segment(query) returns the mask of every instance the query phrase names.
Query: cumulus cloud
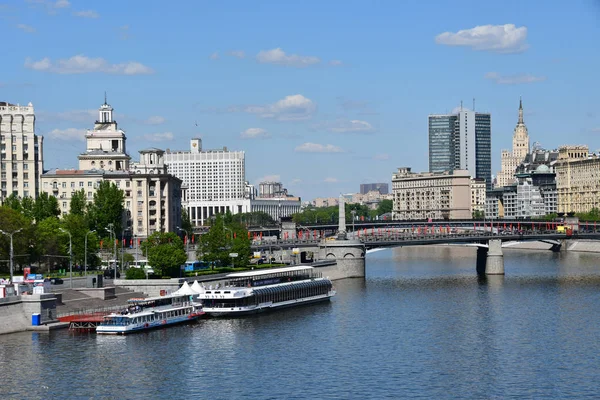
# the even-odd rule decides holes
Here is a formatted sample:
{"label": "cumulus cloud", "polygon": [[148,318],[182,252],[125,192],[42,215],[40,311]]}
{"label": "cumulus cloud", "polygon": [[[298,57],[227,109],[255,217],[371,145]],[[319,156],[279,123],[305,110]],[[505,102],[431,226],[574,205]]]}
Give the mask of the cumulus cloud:
{"label": "cumulus cloud", "polygon": [[323,182],[328,183],[336,183],[340,181],[336,178],[332,177],[328,177],[324,179]]}
{"label": "cumulus cloud", "polygon": [[98,117],[98,110],[88,109],[90,110],[72,110],[61,112],[50,112],[42,110],[36,112],[36,117],[43,121],[67,121],[81,123],[93,123]]}
{"label": "cumulus cloud", "polygon": [[316,103],[300,94],[290,95],[272,104],[264,106],[247,106],[243,108],[245,112],[258,115],[259,117],[267,119],[273,119],[281,121],[294,121],[310,119],[316,111]]}
{"label": "cumulus cloud", "polygon": [[84,141],[85,139],[86,129],[68,128],[66,129],[55,129],[50,132],[46,135],[49,138],[54,140],[69,141],[77,140],[78,141]]}
{"label": "cumulus cloud", "polygon": [[295,150],[296,152],[317,153],[341,153],[345,151],[339,147],[329,144],[321,144],[306,142],[296,147]]}
{"label": "cumulus cloud", "polygon": [[260,128],[249,128],[242,132],[241,131],[240,137],[244,139],[252,139],[269,138],[270,136],[268,132],[264,129]]}
{"label": "cumulus cloud", "polygon": [[347,121],[343,120],[339,120],[330,124],[330,126],[326,129],[330,132],[337,133],[369,133],[374,131],[373,126],[369,123],[365,121],[357,120],[353,120]]}
{"label": "cumulus cloud", "polygon": [[54,1],[50,0],[26,0],[27,3],[31,4],[35,7],[38,6],[46,9],[48,14],[56,14],[58,9],[64,9],[69,8],[71,4],[68,0],[58,0]]}
{"label": "cumulus cloud", "polygon": [[242,59],[245,58],[246,55],[244,51],[240,50],[236,50],[234,51],[230,51],[229,54],[230,56]]}
{"label": "cumulus cloud", "polygon": [[160,116],[152,116],[150,117],[144,121],[145,124],[150,125],[158,125],[163,124],[166,120],[164,117]]}
{"label": "cumulus cloud", "polygon": [[306,67],[320,63],[320,58],[313,56],[302,56],[294,54],[287,55],[281,48],[276,48],[269,50],[263,50],[258,53],[256,57],[257,61],[261,63],[298,67]]}
{"label": "cumulus cloud", "polygon": [[165,133],[160,133],[146,134],[142,136],[142,139],[147,141],[154,142],[170,141],[174,139],[174,137],[173,133],[169,132],[163,132]]}
{"label": "cumulus cloud", "polygon": [[138,62],[129,62],[117,64],[112,64],[102,58],[90,58],[83,55],[77,55],[67,59],[59,59],[54,62],[48,58],[44,58],[38,61],[34,61],[27,57],[24,67],[38,71],[43,71],[61,74],[105,73],[119,75],[134,75],[151,74],[155,72],[152,69]]}
{"label": "cumulus cloud", "polygon": [[506,84],[510,85],[515,84],[520,84],[540,82],[546,80],[546,77],[542,76],[536,76],[529,74],[505,75],[501,75],[495,72],[490,72],[485,75],[485,78],[493,81],[498,84]]}
{"label": "cumulus cloud", "polygon": [[25,32],[30,33],[35,33],[36,31],[37,30],[33,27],[25,24],[17,24],[17,28]]}
{"label": "cumulus cloud", "polygon": [[81,11],[73,12],[73,15],[77,17],[86,18],[93,18],[91,19],[99,18],[99,14],[96,11],[92,10],[85,10]]}
{"label": "cumulus cloud", "polygon": [[474,50],[479,51],[491,51],[501,53],[516,53],[524,51],[529,47],[526,41],[528,32],[527,27],[523,26],[518,28],[513,24],[507,24],[503,25],[489,25],[477,26],[471,29],[461,30],[457,32],[445,32],[438,35],[434,38],[437,44],[452,46],[460,46],[469,47]]}

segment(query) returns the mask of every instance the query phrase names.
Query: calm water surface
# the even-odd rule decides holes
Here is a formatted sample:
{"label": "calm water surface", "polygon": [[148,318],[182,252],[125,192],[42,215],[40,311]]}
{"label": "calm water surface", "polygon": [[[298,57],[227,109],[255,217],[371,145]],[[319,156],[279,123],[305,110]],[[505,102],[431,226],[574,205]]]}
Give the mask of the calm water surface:
{"label": "calm water surface", "polygon": [[0,399],[25,398],[54,399],[74,398],[133,399],[168,398],[226,399],[467,398],[600,398],[600,255],[509,250],[505,252],[506,277],[482,280],[475,276],[475,249],[458,247],[422,247],[380,251],[367,256],[367,278],[335,282],[338,293],[332,302],[238,319],[208,319],[195,324],[123,337],[69,334],[66,330],[43,334],[32,332],[0,336]]}

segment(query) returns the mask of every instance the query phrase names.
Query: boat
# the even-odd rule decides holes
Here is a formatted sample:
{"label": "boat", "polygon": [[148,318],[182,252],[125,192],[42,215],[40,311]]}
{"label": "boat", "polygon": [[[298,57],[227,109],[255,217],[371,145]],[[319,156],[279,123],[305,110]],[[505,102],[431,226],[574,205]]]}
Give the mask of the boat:
{"label": "boat", "polygon": [[201,304],[194,300],[194,295],[174,293],[169,295],[157,297],[128,299],[128,308],[118,313],[112,313],[104,317],[103,321],[96,327],[97,334],[126,334],[148,330],[196,320],[204,315]]}
{"label": "boat", "polygon": [[323,301],[327,301],[337,293],[328,277],[324,278],[310,266],[297,266],[248,272],[234,273],[227,275],[223,286],[215,285],[215,287],[203,288],[198,297],[202,303],[204,312],[210,316],[235,316]]}

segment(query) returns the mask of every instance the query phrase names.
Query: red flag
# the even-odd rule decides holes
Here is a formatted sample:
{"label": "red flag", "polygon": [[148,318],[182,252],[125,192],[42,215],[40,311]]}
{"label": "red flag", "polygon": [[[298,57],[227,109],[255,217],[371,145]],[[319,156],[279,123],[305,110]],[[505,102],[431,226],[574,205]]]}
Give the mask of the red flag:
{"label": "red flag", "polygon": [[191,235],[191,241],[193,245],[195,239],[194,238],[194,234]]}
{"label": "red flag", "polygon": [[130,239],[130,246],[133,246],[133,239]]}
{"label": "red flag", "polygon": [[185,246],[187,243],[187,235],[185,235],[184,238],[184,239],[183,241]]}
{"label": "red flag", "polygon": [[103,242],[104,241],[100,240],[100,246],[101,250],[103,247]]}
{"label": "red flag", "polygon": [[236,237],[236,232],[234,232],[234,240]]}
{"label": "red flag", "polygon": [[260,238],[262,241],[263,234],[264,233],[260,232]]}
{"label": "red flag", "polygon": [[138,240],[138,246],[141,245],[141,239],[138,238],[137,242]]}
{"label": "red flag", "polygon": [[123,247],[126,246],[126,239],[124,239],[122,240],[123,246]]}
{"label": "red flag", "polygon": [[251,237],[251,233],[249,231],[248,233],[248,239],[252,238]]}
{"label": "red flag", "polygon": [[115,244],[118,245],[119,241],[118,243],[118,239],[115,239]]}

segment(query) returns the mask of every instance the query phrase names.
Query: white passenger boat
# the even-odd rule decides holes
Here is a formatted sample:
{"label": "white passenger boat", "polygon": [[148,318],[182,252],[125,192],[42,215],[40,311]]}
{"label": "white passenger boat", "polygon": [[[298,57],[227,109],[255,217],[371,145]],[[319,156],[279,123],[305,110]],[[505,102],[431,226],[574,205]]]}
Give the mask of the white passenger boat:
{"label": "white passenger boat", "polygon": [[204,312],[212,316],[232,316],[246,314],[328,300],[336,293],[330,280],[323,277],[310,266],[299,266],[229,274],[223,286],[204,288],[200,293],[199,298],[202,302]]}
{"label": "white passenger boat", "polygon": [[104,317],[104,320],[97,326],[96,331],[99,334],[127,334],[171,325],[195,320],[204,314],[201,303],[194,301],[193,296],[180,294],[173,294],[165,296],[135,299],[129,299],[127,309],[119,313],[113,313]]}

